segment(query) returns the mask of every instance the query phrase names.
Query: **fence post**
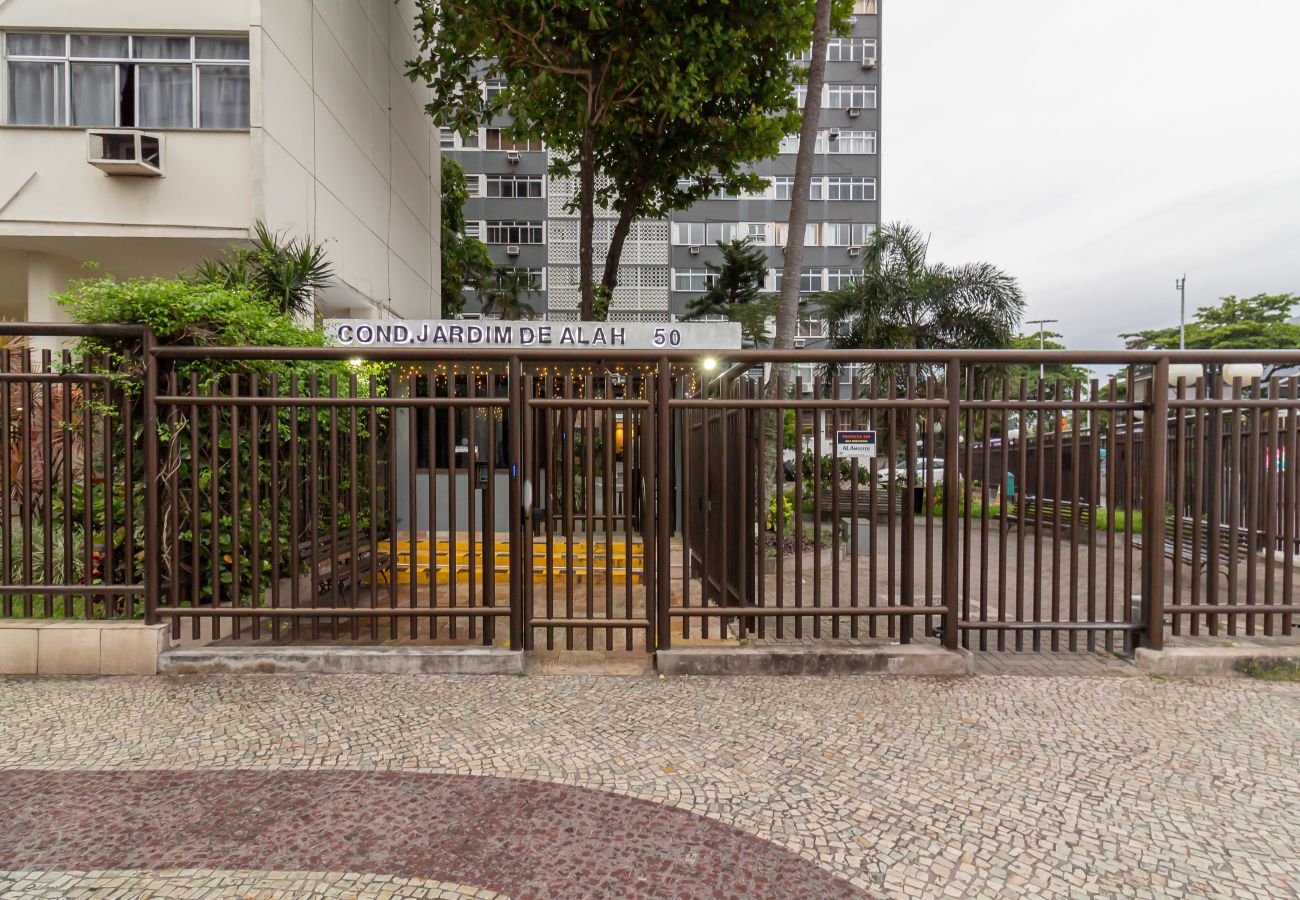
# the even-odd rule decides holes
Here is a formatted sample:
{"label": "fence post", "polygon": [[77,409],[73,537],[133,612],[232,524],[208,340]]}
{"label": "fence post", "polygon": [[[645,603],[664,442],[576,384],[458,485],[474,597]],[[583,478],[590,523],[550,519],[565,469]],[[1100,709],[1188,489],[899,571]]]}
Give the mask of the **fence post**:
{"label": "fence post", "polygon": [[[157,409],[157,362],[154,353],[155,338],[151,329],[143,334],[141,351],[144,382],[143,410],[141,431],[143,444],[144,468],[144,532],[145,620],[148,625],[157,624],[160,586],[161,532],[159,525],[159,502],[158,491],[159,461]],[[125,439],[132,440],[128,434]]]}
{"label": "fence post", "polygon": [[654,430],[656,460],[655,469],[656,499],[655,534],[656,570],[654,582],[655,590],[655,620],[657,649],[671,649],[671,624],[669,614],[671,582],[670,572],[671,564],[671,495],[670,482],[672,430],[670,400],[673,390],[671,364],[667,357],[661,357],[658,364],[658,373],[655,381],[656,403]]}
{"label": "fence post", "polygon": [[[512,650],[524,650],[523,631],[523,583],[525,564],[525,552],[531,552],[531,522],[525,522],[525,511],[523,507],[522,484],[527,475],[524,469],[522,432],[525,412],[524,405],[522,366],[519,357],[512,357],[508,363],[508,380],[510,401],[508,418],[510,471],[508,538],[510,543],[509,624],[509,643]],[[430,510],[431,523],[434,513]]]}
{"label": "fence post", "polygon": [[945,382],[946,396],[948,402],[944,427],[945,458],[944,473],[944,502],[942,556],[942,597],[944,606],[943,643],[947,649],[957,649],[959,643],[958,626],[959,578],[960,566],[958,498],[961,475],[958,463],[960,454],[959,433],[960,426],[961,366],[960,358],[954,357],[948,360]]}
{"label": "fence post", "polygon": [[1148,421],[1145,428],[1145,442],[1148,447],[1143,536],[1144,559],[1143,598],[1145,645],[1155,651],[1163,648],[1165,575],[1164,566],[1165,517],[1169,396],[1169,359],[1163,358],[1153,366]]}

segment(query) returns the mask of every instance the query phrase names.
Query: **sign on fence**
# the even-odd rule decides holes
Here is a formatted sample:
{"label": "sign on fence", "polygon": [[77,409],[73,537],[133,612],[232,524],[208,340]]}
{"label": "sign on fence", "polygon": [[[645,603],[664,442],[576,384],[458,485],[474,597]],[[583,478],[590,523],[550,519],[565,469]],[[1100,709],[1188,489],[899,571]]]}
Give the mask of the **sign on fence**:
{"label": "sign on fence", "polygon": [[837,430],[836,435],[838,458],[846,459],[872,460],[876,457],[877,443],[877,435],[875,430]]}
{"label": "sign on fence", "polygon": [[334,319],[325,322],[326,332],[332,344],[357,347],[516,348],[678,350],[712,351],[741,348],[740,323],[724,322],[691,323],[507,321],[499,320],[390,320]]}

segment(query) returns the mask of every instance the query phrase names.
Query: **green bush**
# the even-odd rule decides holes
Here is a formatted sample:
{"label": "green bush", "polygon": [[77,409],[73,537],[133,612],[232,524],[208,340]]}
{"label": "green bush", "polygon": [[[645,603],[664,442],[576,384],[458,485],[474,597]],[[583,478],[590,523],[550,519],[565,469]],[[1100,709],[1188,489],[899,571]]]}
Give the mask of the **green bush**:
{"label": "green bush", "polygon": [[1143,514],[1141,510],[1135,510],[1117,509],[1112,511],[1105,507],[1096,507],[1093,512],[1093,519],[1096,529],[1103,532],[1112,531],[1117,533],[1126,532],[1130,517],[1133,534],[1141,534],[1143,530]]}
{"label": "green bush", "polygon": [[[351,516],[351,472],[367,473],[368,416],[358,417],[356,429],[351,428],[346,408],[337,416],[340,460],[355,434],[359,458],[356,466],[338,465],[338,478],[329,486],[321,484],[314,516],[301,508],[298,533],[292,530],[288,488],[296,478],[302,496],[309,488],[308,469],[314,433],[319,457],[329,451],[331,414],[302,407],[262,408],[257,429],[251,427],[250,409],[219,406],[199,410],[197,419],[199,458],[194,458],[189,415],[159,416],[163,580],[179,586],[182,604],[228,600],[237,590],[243,604],[250,602],[255,576],[252,560],[255,545],[259,555],[258,587],[268,588],[273,568],[282,577],[292,574],[292,553],[299,543],[323,534],[368,529],[371,504],[386,518],[382,485],[372,486],[357,478],[357,517]],[[162,279],[120,281],[102,278],[79,282],[58,299],[77,322],[141,324],[151,327],[160,342],[196,346],[256,345],[298,347],[324,346],[322,330],[301,324],[262,297],[243,289]],[[94,492],[90,513],[93,534],[103,534],[106,521],[105,496],[111,497],[115,570],[106,577],[121,582],[131,565],[136,583],[143,579],[143,552],[126,560],[125,505],[129,491],[136,511],[133,525],[136,548],[143,548],[144,473],[142,452],[133,453],[131,470],[124,465],[126,440],[141,447],[144,381],[139,342],[134,339],[86,339],[79,342],[76,353],[93,360],[95,369],[111,375],[124,403],[132,406],[132,433],[113,427],[113,478]],[[297,380],[299,394],[348,394],[355,377],[359,396],[384,395],[387,379],[385,366],[369,366],[357,371],[340,361],[224,361],[200,359],[176,364],[176,389],[185,394],[195,385],[201,392],[270,394],[270,375],[278,376],[281,395]],[[387,410],[376,415],[376,446],[381,465],[387,454]],[[68,512],[80,523],[87,514],[80,492],[74,493]],[[259,532],[252,530],[252,484],[258,486]],[[125,421],[121,410],[106,404],[96,412]],[[241,461],[237,496],[230,470],[235,458]],[[192,484],[199,486],[198,518],[191,503]],[[271,471],[271,446],[277,446],[280,470]],[[290,436],[298,435],[298,458],[291,458]],[[278,518],[272,516],[272,496],[280,498]],[[219,570],[215,589],[210,569],[215,559]],[[178,497],[171,498],[170,483],[178,486]]]}
{"label": "green bush", "polygon": [[776,513],[778,500],[781,505],[781,519],[783,530],[789,527],[793,519],[794,513],[794,505],[790,497],[783,494],[779,497],[773,496],[770,502],[766,519],[766,531],[776,531]]}

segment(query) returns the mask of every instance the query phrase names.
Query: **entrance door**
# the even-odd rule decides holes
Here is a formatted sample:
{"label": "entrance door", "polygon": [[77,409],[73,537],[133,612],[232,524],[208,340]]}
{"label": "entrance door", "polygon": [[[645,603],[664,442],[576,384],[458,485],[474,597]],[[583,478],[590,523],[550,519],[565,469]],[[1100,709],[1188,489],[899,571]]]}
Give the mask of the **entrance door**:
{"label": "entrance door", "polygon": [[598,374],[575,370],[524,375],[524,527],[520,535],[525,649],[653,651],[653,536],[647,501],[654,445],[651,374]]}

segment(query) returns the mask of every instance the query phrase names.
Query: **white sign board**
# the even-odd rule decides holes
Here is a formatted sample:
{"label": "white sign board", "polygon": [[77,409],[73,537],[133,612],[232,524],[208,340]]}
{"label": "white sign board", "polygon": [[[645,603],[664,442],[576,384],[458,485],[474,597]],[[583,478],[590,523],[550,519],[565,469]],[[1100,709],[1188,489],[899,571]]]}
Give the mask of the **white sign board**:
{"label": "white sign board", "polygon": [[871,460],[876,458],[877,444],[877,433],[873,430],[838,430],[836,434],[837,454],[839,459],[846,459]]}
{"label": "white sign board", "polygon": [[332,319],[325,322],[327,339],[334,345],[364,348],[388,347],[608,349],[719,351],[739,349],[741,345],[740,323],[722,322],[694,323],[504,321],[500,320],[392,320]]}

